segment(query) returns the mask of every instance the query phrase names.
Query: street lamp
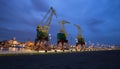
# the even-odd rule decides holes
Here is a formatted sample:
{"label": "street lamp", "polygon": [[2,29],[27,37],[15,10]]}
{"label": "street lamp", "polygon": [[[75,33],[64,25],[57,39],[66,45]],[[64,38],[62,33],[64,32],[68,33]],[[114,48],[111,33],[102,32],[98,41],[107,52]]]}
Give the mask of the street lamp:
{"label": "street lamp", "polygon": [[52,38],[50,33],[49,36],[49,40],[51,46],[51,40]]}
{"label": "street lamp", "polygon": [[75,39],[76,43],[78,43],[78,39],[77,38]]}

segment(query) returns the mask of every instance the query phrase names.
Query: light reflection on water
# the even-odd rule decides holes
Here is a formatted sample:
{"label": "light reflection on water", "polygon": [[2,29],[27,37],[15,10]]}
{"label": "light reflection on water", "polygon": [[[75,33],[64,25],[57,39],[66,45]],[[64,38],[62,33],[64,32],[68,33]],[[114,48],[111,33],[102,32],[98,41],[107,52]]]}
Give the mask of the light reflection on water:
{"label": "light reflection on water", "polygon": [[0,50],[0,52],[20,52],[25,51],[25,48],[17,48],[13,47],[5,48],[1,47]]}

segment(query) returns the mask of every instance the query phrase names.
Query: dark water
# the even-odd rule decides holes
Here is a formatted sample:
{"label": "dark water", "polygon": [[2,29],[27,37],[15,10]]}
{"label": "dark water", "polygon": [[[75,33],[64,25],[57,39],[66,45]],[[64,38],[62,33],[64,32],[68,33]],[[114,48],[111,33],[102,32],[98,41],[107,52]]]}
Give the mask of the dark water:
{"label": "dark water", "polygon": [[32,55],[20,55],[12,56],[14,55],[10,56],[1,56],[0,59],[1,64],[0,65],[0,69],[120,69],[120,52],[119,50],[116,50],[112,51],[101,51],[93,52],[89,52],[71,53],[55,54],[48,54]]}

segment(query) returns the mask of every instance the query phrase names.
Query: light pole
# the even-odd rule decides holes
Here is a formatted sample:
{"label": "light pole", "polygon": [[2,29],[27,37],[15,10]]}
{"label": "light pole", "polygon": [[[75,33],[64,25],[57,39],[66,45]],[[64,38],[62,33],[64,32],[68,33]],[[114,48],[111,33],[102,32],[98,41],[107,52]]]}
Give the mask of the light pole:
{"label": "light pole", "polygon": [[78,50],[77,47],[78,49],[77,45],[78,41],[77,37],[75,40],[76,44],[75,46],[76,52]]}
{"label": "light pole", "polygon": [[52,38],[50,33],[49,36],[49,41],[51,47],[51,40]]}
{"label": "light pole", "polygon": [[78,43],[78,39],[77,38],[75,39],[76,43]]}

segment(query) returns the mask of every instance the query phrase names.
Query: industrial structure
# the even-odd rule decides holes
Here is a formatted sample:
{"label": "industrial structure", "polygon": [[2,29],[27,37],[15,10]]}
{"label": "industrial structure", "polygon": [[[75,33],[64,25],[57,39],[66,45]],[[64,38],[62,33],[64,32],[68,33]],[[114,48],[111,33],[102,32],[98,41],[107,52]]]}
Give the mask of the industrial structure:
{"label": "industrial structure", "polygon": [[86,47],[83,36],[82,37],[82,32],[80,26],[76,24],[73,25],[77,28],[78,31],[76,44],[76,50],[85,50]]}
{"label": "industrial structure", "polygon": [[34,49],[37,50],[47,50],[51,48],[49,48],[49,44],[48,40],[49,42],[48,34],[51,22],[53,16],[54,14],[57,18],[55,10],[54,11],[53,7],[50,7],[50,8],[46,14],[40,22],[40,23],[37,27],[36,32],[37,30],[37,36],[36,36]]}
{"label": "industrial structure", "polygon": [[[55,15],[57,17],[55,10],[54,11],[53,7],[50,7],[50,8],[46,14],[40,22],[38,26],[37,27],[36,32],[37,30],[37,35],[35,40],[34,47],[31,47],[35,49],[33,50],[39,50],[37,51],[42,50],[46,50],[44,51],[51,50],[52,49],[49,43],[49,35],[48,37],[49,32],[48,34],[50,26],[52,19],[53,15]],[[64,50],[62,51],[66,50],[69,50],[70,49],[68,40],[67,39],[68,34],[67,33],[65,29],[65,24],[69,24],[71,23],[65,20],[62,20],[58,22],[59,27],[60,25],[60,30],[58,34],[57,32],[57,44],[55,48],[55,50]],[[82,50],[83,48],[84,50],[86,46],[85,45],[84,39],[83,38],[81,32],[80,26],[79,26],[75,24],[74,25],[76,28],[77,26],[78,32],[77,38],[78,42],[76,44],[76,50],[81,49]],[[81,48],[80,47],[81,45]]]}
{"label": "industrial structure", "polygon": [[65,49],[69,49],[69,44],[67,38],[68,35],[65,29],[65,25],[64,27],[65,24],[70,24],[70,22],[63,20],[59,22],[60,30],[60,31],[57,35],[57,49],[64,50]]}

